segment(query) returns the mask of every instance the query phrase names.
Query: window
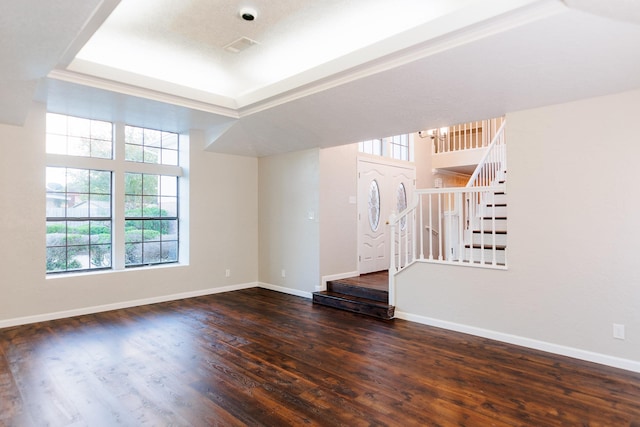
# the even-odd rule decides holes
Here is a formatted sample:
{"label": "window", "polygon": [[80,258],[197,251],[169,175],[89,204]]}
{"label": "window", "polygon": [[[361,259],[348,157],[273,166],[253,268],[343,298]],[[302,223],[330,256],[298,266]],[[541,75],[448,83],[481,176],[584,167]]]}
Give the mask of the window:
{"label": "window", "polygon": [[404,134],[388,138],[390,157],[395,159],[408,161],[410,160],[409,151],[409,134]]}
{"label": "window", "polygon": [[371,140],[363,141],[359,143],[359,151],[364,153],[382,156],[382,140],[380,139]]}
{"label": "window", "polygon": [[125,265],[130,266],[174,262],[178,261],[178,217],[177,213],[178,203],[177,191],[178,185],[177,177],[134,173],[125,173]]}
{"label": "window", "polygon": [[46,263],[47,272],[54,272],[78,270],[87,270],[111,267],[111,180],[111,172],[103,171],[57,167],[48,167],[46,171],[47,195],[47,207],[46,246],[47,250]]}
{"label": "window", "polygon": [[359,152],[380,156],[388,157],[399,160],[412,161],[412,140],[409,134],[400,135],[378,139],[363,141],[359,143]]}
{"label": "window", "polygon": [[[46,204],[47,226],[46,236],[47,258],[46,273],[117,269],[175,262],[179,261],[179,189],[182,172],[179,166],[179,135],[174,133],[49,113],[47,117],[46,149],[47,153],[46,188]],[[112,238],[119,232],[125,237],[120,243]],[[113,153],[124,153],[124,158],[119,159]],[[121,141],[112,135],[124,135]]]}
{"label": "window", "polygon": [[[404,183],[400,183],[397,189],[396,197],[397,201],[396,206],[396,213],[402,213],[407,207],[407,198],[406,189]],[[403,216],[400,221],[400,230],[404,231],[406,228],[407,220],[407,216]]]}
{"label": "window", "polygon": [[59,154],[77,156],[111,159],[113,150],[113,125],[109,122],[84,119],[57,114],[48,113],[46,123],[47,134],[46,141],[46,152],[50,154]]}
{"label": "window", "polygon": [[173,133],[135,127],[129,126],[125,126],[125,160],[138,162],[171,165],[178,165],[178,135]]}
{"label": "window", "polygon": [[378,184],[375,179],[370,182],[368,198],[369,198],[368,204],[369,222],[371,230],[375,232],[378,228],[380,219],[380,192]]}

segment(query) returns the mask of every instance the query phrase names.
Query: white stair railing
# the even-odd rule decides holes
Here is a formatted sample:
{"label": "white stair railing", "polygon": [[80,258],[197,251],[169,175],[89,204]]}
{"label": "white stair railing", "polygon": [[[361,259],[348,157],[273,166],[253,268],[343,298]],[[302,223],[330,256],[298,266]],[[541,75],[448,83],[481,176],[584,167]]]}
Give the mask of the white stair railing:
{"label": "white stair railing", "polygon": [[498,200],[506,194],[505,176],[506,170],[506,142],[504,133],[506,121],[502,120],[501,126],[495,133],[486,153],[476,168],[466,187],[438,188],[416,190],[413,203],[403,211],[390,217],[390,234],[389,304],[395,305],[395,275],[415,262],[425,262],[505,269],[507,264],[506,241],[506,210]]}
{"label": "white stair railing", "polygon": [[395,305],[395,275],[416,262],[429,262],[454,265],[463,265],[503,269],[506,268],[506,245],[500,240],[506,231],[506,221],[504,215],[494,202],[490,207],[464,202],[470,200],[496,200],[496,193],[505,193],[505,184],[491,185],[493,186],[440,188],[416,190],[414,202],[406,209],[398,214],[391,215],[389,220],[390,226],[389,300],[391,305]]}

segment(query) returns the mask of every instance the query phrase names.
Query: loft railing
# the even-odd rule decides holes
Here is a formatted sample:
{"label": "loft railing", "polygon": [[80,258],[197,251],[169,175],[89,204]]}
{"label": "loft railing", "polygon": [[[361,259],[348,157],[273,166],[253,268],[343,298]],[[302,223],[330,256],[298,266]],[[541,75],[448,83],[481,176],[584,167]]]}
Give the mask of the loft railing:
{"label": "loft railing", "polygon": [[483,148],[489,146],[504,121],[504,117],[490,119],[460,124],[427,131],[433,140],[433,153],[438,154],[465,150]]}
{"label": "loft railing", "polygon": [[505,269],[507,264],[506,241],[506,213],[497,201],[498,197],[505,197],[506,159],[505,121],[501,120],[500,128],[496,129],[492,140],[487,146],[487,151],[473,173],[466,187],[436,188],[416,190],[413,203],[400,213],[391,215],[389,220],[391,237],[390,242],[389,296],[390,304],[395,305],[395,275],[415,262],[429,262],[445,264]]}
{"label": "loft railing", "polygon": [[489,145],[485,154],[476,167],[467,184],[466,187],[487,186],[498,182],[499,174],[505,173],[507,169],[506,146],[505,131],[506,121],[503,120],[501,125],[495,134],[492,141]]}

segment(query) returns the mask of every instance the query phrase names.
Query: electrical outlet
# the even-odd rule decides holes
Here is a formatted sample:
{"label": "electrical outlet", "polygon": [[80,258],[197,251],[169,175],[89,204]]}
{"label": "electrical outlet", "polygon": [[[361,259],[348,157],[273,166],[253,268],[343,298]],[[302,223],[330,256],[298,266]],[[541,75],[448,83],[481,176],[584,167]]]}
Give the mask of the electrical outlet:
{"label": "electrical outlet", "polygon": [[283,270],[282,268],[281,273],[282,278],[285,278],[286,276],[286,272],[284,268]]}
{"label": "electrical outlet", "polygon": [[225,272],[225,277],[227,277],[227,278],[231,276],[231,271],[230,269],[226,269]]}
{"label": "electrical outlet", "polygon": [[621,324],[613,324],[613,336],[614,338],[624,340],[625,338],[625,325]]}

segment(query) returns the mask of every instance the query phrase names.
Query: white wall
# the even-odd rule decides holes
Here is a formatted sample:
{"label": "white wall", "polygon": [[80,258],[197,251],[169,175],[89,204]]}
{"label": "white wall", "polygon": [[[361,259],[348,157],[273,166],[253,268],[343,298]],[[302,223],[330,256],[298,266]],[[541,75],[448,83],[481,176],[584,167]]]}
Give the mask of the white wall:
{"label": "white wall", "polygon": [[[302,151],[259,158],[259,279],[261,283],[272,288],[307,296],[314,291],[319,281],[319,149]],[[283,269],[286,277],[281,277]]]}
{"label": "white wall", "polygon": [[357,234],[358,230],[357,213],[357,166],[358,144],[351,144],[320,150],[320,272],[321,276],[347,275],[358,271],[357,252]]}
{"label": "white wall", "polygon": [[[25,125],[21,127],[0,125],[0,271],[0,326],[44,318],[92,310],[95,306],[126,305],[135,300],[160,300],[172,295],[190,293],[205,293],[212,288],[222,288],[235,285],[254,284],[258,278],[258,252],[257,159],[214,154],[203,151],[204,139],[201,133],[193,132],[190,138],[191,156],[185,176],[190,182],[189,225],[191,232],[188,265],[174,265],[158,268],[131,269],[127,271],[45,276],[45,106],[34,104]],[[225,269],[231,269],[231,278],[225,277]]]}
{"label": "white wall", "polygon": [[[637,162],[640,157],[640,141],[636,127],[640,92],[636,91],[508,114],[507,123],[509,172],[507,185],[509,221],[508,230],[509,270],[504,271],[422,264],[407,270],[397,276],[397,314],[429,323],[449,325],[529,344],[550,344],[553,351],[568,348],[597,361],[602,354],[608,363],[619,358],[621,368],[630,360],[633,369],[640,369],[640,353],[640,276],[638,242],[640,242],[640,199],[637,195]],[[613,339],[613,323],[625,324],[626,340]]]}

